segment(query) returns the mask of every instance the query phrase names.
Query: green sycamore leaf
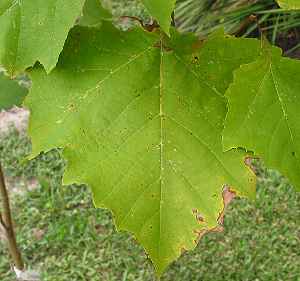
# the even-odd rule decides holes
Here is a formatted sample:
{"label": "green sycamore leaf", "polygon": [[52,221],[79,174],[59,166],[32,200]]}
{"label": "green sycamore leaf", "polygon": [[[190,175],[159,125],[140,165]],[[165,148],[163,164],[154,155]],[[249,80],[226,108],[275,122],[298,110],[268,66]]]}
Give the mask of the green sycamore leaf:
{"label": "green sycamore leaf", "polygon": [[19,85],[17,81],[9,79],[5,74],[0,72],[0,111],[2,110],[6,110],[11,108],[14,106],[21,106],[22,103],[27,93],[27,89],[26,88]]}
{"label": "green sycamore leaf", "polygon": [[82,11],[84,0],[14,0],[5,0],[0,6],[0,24],[1,28],[0,37],[0,65],[4,66],[11,75],[20,72],[33,65],[38,61],[43,64],[47,72],[50,72],[56,64],[60,53],[63,48],[65,40],[69,31]]}
{"label": "green sycamore leaf", "polygon": [[142,0],[143,3],[148,11],[158,22],[165,33],[169,34],[170,27],[171,23],[171,15],[175,8],[176,0]]}
{"label": "green sycamore leaf", "polygon": [[[253,198],[255,194],[255,176],[244,163],[245,153],[239,150],[223,153],[221,137],[226,110],[225,97],[216,89],[223,86],[222,77],[215,79],[216,87],[211,86],[201,75],[210,67],[195,58],[204,56],[203,51],[218,55],[219,49],[230,63],[233,52],[226,54],[224,46],[232,41],[223,35],[212,38],[217,44],[204,44],[201,49],[195,39],[182,37],[183,42],[179,44],[179,35],[174,35],[169,39],[160,34],[154,34],[138,29],[124,33],[105,22],[100,29],[76,27],[71,32],[56,69],[47,75],[41,67],[35,67],[31,72],[33,86],[25,104],[31,110],[30,133],[33,145],[33,156],[56,147],[61,147],[68,164],[63,183],[86,183],[92,188],[95,206],[112,210],[118,230],[130,231],[147,251],[159,274],[185,250],[193,249],[203,233],[215,229],[222,219],[222,213],[226,200],[221,197],[225,186],[229,186],[236,194]],[[251,46],[249,39],[237,40],[237,46],[243,48]],[[222,67],[221,63],[215,62],[217,68]],[[187,45],[183,50],[177,47]],[[227,66],[224,73],[229,71]]]}
{"label": "green sycamore leaf", "polygon": [[104,19],[105,20],[112,20],[112,15],[108,10],[103,7],[100,1],[101,0],[86,0],[85,3],[83,10],[83,14],[78,23],[79,25],[84,26],[96,26],[101,25]]}
{"label": "green sycamore leaf", "polygon": [[[259,57],[261,52],[261,45],[259,40],[232,37],[234,36],[225,35],[223,28],[210,35],[207,41],[204,42],[201,51],[195,59],[201,62],[201,67],[196,68],[199,74],[211,87],[215,87],[223,95],[233,79],[233,71],[242,65],[253,61]],[[179,42],[182,42],[182,35],[177,35]],[[178,45],[178,49],[184,49],[182,45]],[[185,35],[192,37],[191,35]]]}
{"label": "green sycamore leaf", "polygon": [[284,9],[289,9],[291,10],[300,9],[300,1],[298,0],[277,0],[278,4]]}
{"label": "green sycamore leaf", "polygon": [[257,61],[243,66],[235,72],[234,82],[229,88],[226,94],[229,102],[229,111],[227,115],[223,137],[223,143],[226,150],[238,147],[242,147],[255,152],[258,156],[262,156],[267,166],[277,169],[287,176],[295,187],[300,191],[300,117],[299,113],[300,103],[300,80],[299,82],[300,61],[282,57],[280,49],[273,47],[268,47]]}

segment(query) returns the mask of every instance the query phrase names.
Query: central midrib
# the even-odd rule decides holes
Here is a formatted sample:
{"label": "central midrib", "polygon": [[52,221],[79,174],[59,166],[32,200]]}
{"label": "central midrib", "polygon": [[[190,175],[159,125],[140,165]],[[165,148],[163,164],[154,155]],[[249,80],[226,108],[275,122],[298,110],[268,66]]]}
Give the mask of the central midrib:
{"label": "central midrib", "polygon": [[162,193],[164,181],[164,118],[163,97],[163,54],[164,56],[163,50],[163,46],[162,39],[161,37],[160,46],[160,70],[159,68],[160,74],[159,90],[160,106],[159,114],[160,118],[160,201],[159,222],[159,231],[158,252],[158,258],[160,258],[160,251],[161,247],[160,245],[161,241],[162,221],[162,201],[163,195]]}

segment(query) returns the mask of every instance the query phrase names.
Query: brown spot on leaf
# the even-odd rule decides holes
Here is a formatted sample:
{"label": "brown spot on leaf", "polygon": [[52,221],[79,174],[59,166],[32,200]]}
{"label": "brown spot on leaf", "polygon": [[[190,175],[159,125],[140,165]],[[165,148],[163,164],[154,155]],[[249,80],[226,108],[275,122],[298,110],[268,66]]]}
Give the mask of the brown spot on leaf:
{"label": "brown spot on leaf", "polygon": [[219,225],[223,225],[224,221],[225,210],[232,200],[236,197],[236,193],[233,191],[227,186],[225,186],[222,194],[224,207],[222,211],[219,216],[218,221]]}
{"label": "brown spot on leaf", "polygon": [[204,219],[202,215],[198,214],[196,216],[197,221],[200,222],[204,222]]}
{"label": "brown spot on leaf", "polygon": [[[212,232],[219,233],[224,231],[224,227],[223,227],[225,211],[227,207],[230,203],[236,196],[236,193],[227,186],[225,186],[222,193],[223,201],[223,209],[219,215],[218,220],[217,219],[218,224],[217,226],[211,229],[195,230],[193,232],[199,236],[193,242],[197,245],[201,238],[207,233]],[[199,214],[197,209],[193,209],[193,214],[196,214],[196,216]]]}
{"label": "brown spot on leaf", "polygon": [[248,156],[247,156],[244,161],[244,162],[247,166],[251,167],[252,158]]}
{"label": "brown spot on leaf", "polygon": [[211,230],[211,232],[220,233],[224,231],[224,227],[220,225],[217,226]]}
{"label": "brown spot on leaf", "polygon": [[199,213],[198,209],[194,208],[193,210],[192,208],[192,211],[195,216],[197,221],[201,223],[205,222],[204,221],[204,216]]}
{"label": "brown spot on leaf", "polygon": [[194,42],[192,46],[192,48],[195,52],[196,51],[202,47],[204,42],[204,40],[198,40]]}
{"label": "brown spot on leaf", "polygon": [[199,57],[197,56],[193,56],[192,59],[191,63],[193,64],[197,64],[199,61]]}
{"label": "brown spot on leaf", "polygon": [[187,253],[187,249],[185,247],[181,247],[180,250],[181,250],[181,254],[185,253],[186,251]]}
{"label": "brown spot on leaf", "polygon": [[255,172],[255,168],[252,163],[254,163],[251,161],[255,160],[259,160],[260,158],[256,156],[246,156],[244,160],[244,162],[247,166],[253,170],[253,172]]}
{"label": "brown spot on leaf", "polygon": [[74,112],[75,110],[75,105],[72,103],[71,102],[68,106],[68,111]]}
{"label": "brown spot on leaf", "polygon": [[198,235],[196,239],[194,241],[195,244],[197,245],[203,236],[208,232],[210,232],[206,229],[200,231],[194,230],[194,233]]}

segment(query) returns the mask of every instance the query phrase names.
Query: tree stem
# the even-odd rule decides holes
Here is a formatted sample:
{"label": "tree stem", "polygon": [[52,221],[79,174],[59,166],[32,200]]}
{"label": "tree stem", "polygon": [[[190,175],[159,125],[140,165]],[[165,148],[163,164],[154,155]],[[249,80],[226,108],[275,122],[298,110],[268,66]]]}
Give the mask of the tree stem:
{"label": "tree stem", "polygon": [[13,226],[11,213],[9,199],[8,194],[5,183],[3,171],[0,162],[0,198],[2,202],[2,210],[0,213],[0,223],[4,229],[7,240],[8,248],[10,254],[13,261],[14,265],[17,269],[21,271],[24,270],[24,264],[22,260],[21,254],[17,246],[15,234]]}
{"label": "tree stem", "polygon": [[172,18],[171,25],[171,26],[175,27],[176,25],[175,16],[175,12],[173,11],[171,15],[171,20]]}

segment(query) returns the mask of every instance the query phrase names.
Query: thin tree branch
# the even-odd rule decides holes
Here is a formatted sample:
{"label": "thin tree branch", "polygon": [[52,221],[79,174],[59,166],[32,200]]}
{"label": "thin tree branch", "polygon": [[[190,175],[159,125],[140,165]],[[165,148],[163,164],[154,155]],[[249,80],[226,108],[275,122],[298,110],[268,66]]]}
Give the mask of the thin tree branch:
{"label": "thin tree branch", "polygon": [[0,226],[2,227],[3,231],[7,231],[6,228],[4,221],[3,222],[1,211],[0,214]]}
{"label": "thin tree branch", "polygon": [[22,260],[21,254],[17,246],[15,234],[12,221],[10,206],[8,194],[6,187],[3,173],[2,168],[0,162],[0,198],[2,202],[2,210],[0,214],[0,222],[4,229],[7,240],[8,248],[15,267],[20,271],[24,270],[24,264]]}
{"label": "thin tree branch", "polygon": [[171,25],[171,26],[175,27],[176,25],[175,16],[175,12],[173,11],[171,15],[171,20],[172,18]]}
{"label": "thin tree branch", "polygon": [[121,16],[120,19],[129,19],[139,22],[139,23],[141,26],[142,27],[146,30],[150,32],[153,32],[155,29],[160,27],[158,23],[154,20],[152,24],[145,24],[140,18],[133,16]]}

